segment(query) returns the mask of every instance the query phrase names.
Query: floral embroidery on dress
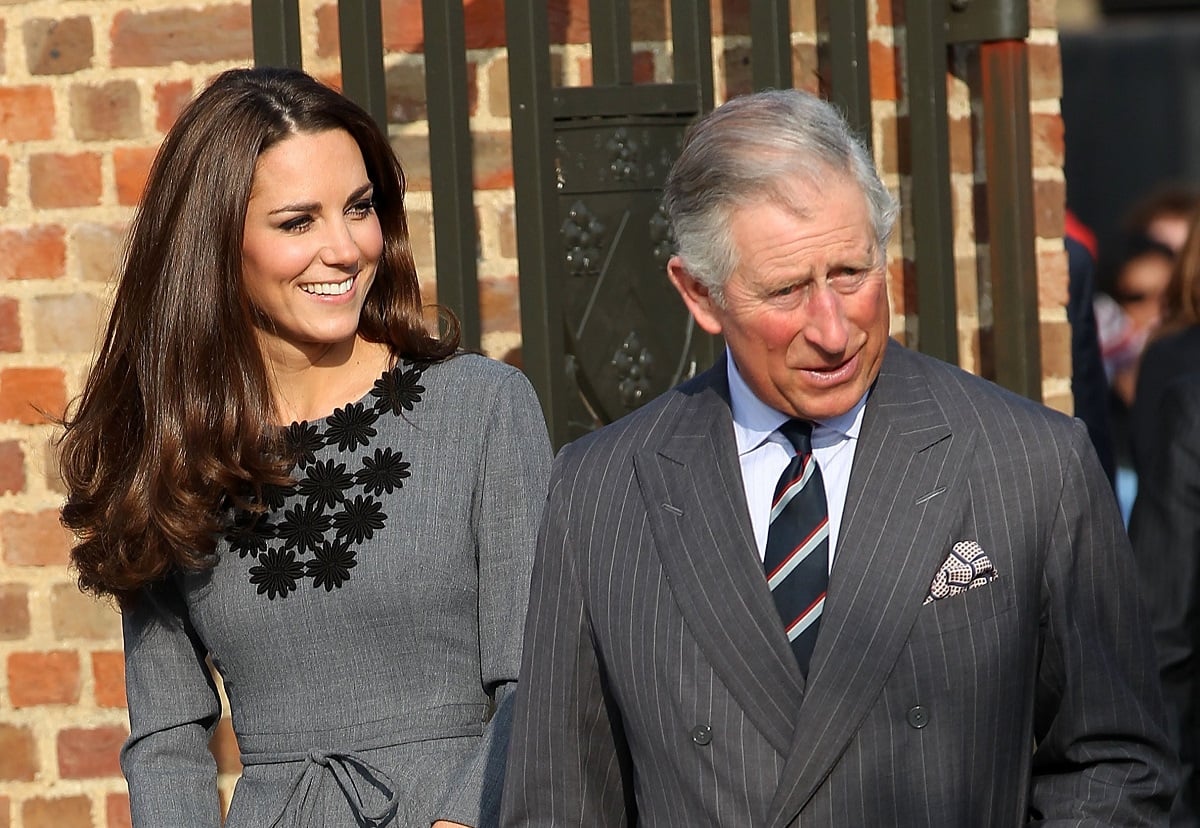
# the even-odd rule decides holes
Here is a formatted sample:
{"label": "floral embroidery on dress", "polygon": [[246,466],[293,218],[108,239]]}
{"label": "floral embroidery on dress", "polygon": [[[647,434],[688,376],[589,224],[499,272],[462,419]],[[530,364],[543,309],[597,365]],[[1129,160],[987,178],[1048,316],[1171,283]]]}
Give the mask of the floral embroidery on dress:
{"label": "floral embroidery on dress", "polygon": [[371,440],[379,434],[374,425],[383,415],[399,416],[419,404],[426,389],[420,383],[423,365],[395,366],[378,378],[366,399],[339,407],[322,422],[293,422],[284,432],[284,444],[295,459],[296,482],[291,486],[264,485],[257,501],[267,512],[260,514],[244,509],[234,510],[226,536],[231,551],[256,563],[248,568],[249,582],[270,600],[286,598],[308,578],[313,589],[334,590],[351,579],[351,571],[357,564],[357,546],[385,527],[388,517],[379,496],[400,490],[413,471],[400,450],[385,446],[359,456],[356,469],[352,459],[317,457],[329,446],[342,453],[370,449]]}

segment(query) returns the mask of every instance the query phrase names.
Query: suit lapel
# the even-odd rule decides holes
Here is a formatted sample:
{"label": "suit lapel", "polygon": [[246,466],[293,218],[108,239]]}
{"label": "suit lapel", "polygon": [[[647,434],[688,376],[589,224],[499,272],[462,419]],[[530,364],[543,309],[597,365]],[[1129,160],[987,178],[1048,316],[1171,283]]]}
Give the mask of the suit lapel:
{"label": "suit lapel", "polygon": [[724,361],[704,376],[709,383],[698,392],[685,397],[673,435],[657,449],[646,449],[634,457],[637,476],[659,556],[678,607],[717,675],[754,724],[780,753],[787,753],[804,684],[770,596],[754,542],[742,484],[730,414]]}
{"label": "suit lapel", "polygon": [[938,403],[934,400],[916,357],[892,343],[868,404],[853,465],[840,537],[805,698],[800,711],[779,788],[769,811],[768,825],[789,825],[844,751],[882,689],[905,642],[935,573],[947,554],[947,515],[954,515],[965,491],[960,481],[971,450],[969,435],[953,434]]}

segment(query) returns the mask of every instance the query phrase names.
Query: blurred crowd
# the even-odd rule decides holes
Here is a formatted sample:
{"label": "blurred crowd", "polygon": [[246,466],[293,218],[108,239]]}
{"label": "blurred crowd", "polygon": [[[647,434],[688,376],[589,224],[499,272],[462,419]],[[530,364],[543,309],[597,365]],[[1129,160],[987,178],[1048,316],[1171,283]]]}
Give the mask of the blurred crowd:
{"label": "blurred crowd", "polygon": [[1197,709],[1197,645],[1200,640],[1200,459],[1200,191],[1179,185],[1154,191],[1128,211],[1116,241],[1100,246],[1088,229],[1069,214],[1066,233],[1071,275],[1070,315],[1075,363],[1073,386],[1077,415],[1084,420],[1110,477],[1129,530],[1145,596],[1153,616],[1157,655],[1170,717],[1169,726],[1184,763],[1186,784],[1172,825],[1195,825],[1200,794],[1196,772],[1200,725]]}

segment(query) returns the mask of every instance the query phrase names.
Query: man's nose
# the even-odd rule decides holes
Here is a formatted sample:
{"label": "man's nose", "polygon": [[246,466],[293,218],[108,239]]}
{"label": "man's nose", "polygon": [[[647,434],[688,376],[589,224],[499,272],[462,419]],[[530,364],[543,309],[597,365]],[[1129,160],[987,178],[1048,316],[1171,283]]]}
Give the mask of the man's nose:
{"label": "man's nose", "polygon": [[826,354],[841,354],[849,343],[849,331],[844,312],[842,296],[828,285],[820,284],[811,294],[805,307],[807,319],[802,332],[808,342]]}

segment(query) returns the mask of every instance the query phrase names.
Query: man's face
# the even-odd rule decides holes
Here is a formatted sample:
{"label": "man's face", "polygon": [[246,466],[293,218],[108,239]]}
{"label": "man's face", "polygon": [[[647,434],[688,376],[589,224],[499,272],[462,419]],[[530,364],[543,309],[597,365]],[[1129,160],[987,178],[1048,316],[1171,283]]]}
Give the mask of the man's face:
{"label": "man's face", "polygon": [[851,410],[878,375],[889,332],[889,311],[883,253],[877,249],[867,201],[853,180],[836,178],[819,187],[800,190],[795,203],[810,205],[807,216],[769,202],[738,208],[732,215],[730,227],[739,263],[725,284],[723,302],[717,303],[707,289],[687,273],[680,258],[673,258],[667,268],[670,276],[698,323],[706,332],[723,335],[744,380],[761,401],[788,415],[809,420],[826,420]]}

